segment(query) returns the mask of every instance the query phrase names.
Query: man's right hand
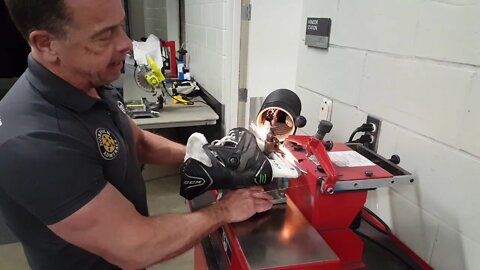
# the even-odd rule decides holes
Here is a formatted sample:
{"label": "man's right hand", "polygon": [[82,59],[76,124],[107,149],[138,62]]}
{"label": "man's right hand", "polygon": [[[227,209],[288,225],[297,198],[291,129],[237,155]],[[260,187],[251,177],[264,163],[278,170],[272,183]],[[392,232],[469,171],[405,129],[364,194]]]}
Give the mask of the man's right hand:
{"label": "man's right hand", "polygon": [[228,193],[219,201],[211,207],[219,207],[221,210],[221,219],[227,223],[231,223],[243,221],[258,213],[266,211],[272,208],[273,204],[273,197],[267,193],[265,193],[263,188],[258,186],[235,190]]}
{"label": "man's right hand", "polygon": [[131,202],[126,199],[115,187],[108,182],[98,195],[74,213],[59,222],[48,226],[55,234],[67,241],[79,247],[102,257],[111,263],[123,269],[143,269],[155,263],[169,259],[184,252],[192,247],[223,224],[242,221],[250,217],[256,213],[266,211],[272,207],[272,197],[260,187],[247,188],[231,192],[213,205],[191,213],[181,214],[170,214],[148,217],[140,215]]}

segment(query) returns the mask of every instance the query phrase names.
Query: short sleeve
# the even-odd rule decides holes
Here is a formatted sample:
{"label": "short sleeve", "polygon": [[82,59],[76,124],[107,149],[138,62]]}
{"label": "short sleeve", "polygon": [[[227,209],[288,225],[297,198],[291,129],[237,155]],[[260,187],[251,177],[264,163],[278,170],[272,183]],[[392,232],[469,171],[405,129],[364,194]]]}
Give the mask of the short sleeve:
{"label": "short sleeve", "polygon": [[21,205],[42,222],[47,225],[55,224],[74,213],[91,200],[104,188],[107,182],[104,178],[102,166],[102,161],[99,157],[95,147],[90,146],[84,142],[65,134],[50,132],[36,132],[12,138],[0,146],[0,187],[8,197]]}

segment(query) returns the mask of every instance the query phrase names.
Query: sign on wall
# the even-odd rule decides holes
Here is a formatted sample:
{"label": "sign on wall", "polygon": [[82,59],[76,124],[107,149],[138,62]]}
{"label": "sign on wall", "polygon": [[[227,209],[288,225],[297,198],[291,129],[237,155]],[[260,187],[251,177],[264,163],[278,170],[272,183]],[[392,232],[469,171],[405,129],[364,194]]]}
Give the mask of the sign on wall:
{"label": "sign on wall", "polygon": [[307,17],[306,33],[305,44],[308,46],[321,48],[326,50],[329,46],[329,42],[331,26],[331,18],[319,18]]}

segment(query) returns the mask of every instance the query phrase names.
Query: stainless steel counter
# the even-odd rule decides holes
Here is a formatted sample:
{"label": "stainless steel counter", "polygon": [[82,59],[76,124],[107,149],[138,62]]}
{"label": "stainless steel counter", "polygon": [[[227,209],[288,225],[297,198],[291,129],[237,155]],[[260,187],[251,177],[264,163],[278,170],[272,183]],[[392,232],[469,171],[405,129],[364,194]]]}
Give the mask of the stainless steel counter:
{"label": "stainless steel counter", "polygon": [[[338,260],[338,258],[316,231],[312,228],[294,205],[279,205],[267,213],[257,215],[246,221],[234,225],[234,230],[239,240],[242,250],[249,264],[250,269],[266,269],[277,266],[295,264],[316,261]],[[363,220],[357,232],[364,243],[364,250],[363,261],[365,268],[373,270],[382,269],[419,269],[427,269],[400,246],[397,241],[379,231]],[[229,268],[223,252],[223,247],[219,240],[219,236],[216,232],[202,241],[202,247],[204,252],[206,263],[205,267],[198,269],[225,270]],[[192,210],[197,210],[210,204],[213,199],[212,193],[208,192],[191,201]]]}
{"label": "stainless steel counter", "polygon": [[250,266],[250,269],[261,269],[318,262],[333,261],[338,260],[336,255],[319,234],[308,222],[294,204],[288,201],[288,204],[277,205],[267,213],[257,215],[246,221],[232,225],[234,232],[238,239],[243,252]]}

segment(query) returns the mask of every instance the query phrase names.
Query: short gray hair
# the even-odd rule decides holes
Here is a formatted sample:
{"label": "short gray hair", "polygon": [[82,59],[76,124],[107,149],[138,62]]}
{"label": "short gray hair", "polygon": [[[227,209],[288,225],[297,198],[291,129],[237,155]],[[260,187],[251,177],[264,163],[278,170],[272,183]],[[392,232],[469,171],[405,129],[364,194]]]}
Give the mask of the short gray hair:
{"label": "short gray hair", "polygon": [[27,41],[30,33],[36,30],[44,30],[58,37],[64,37],[66,33],[66,27],[71,21],[71,14],[68,9],[64,0],[4,0],[7,6],[10,14],[16,26]]}

